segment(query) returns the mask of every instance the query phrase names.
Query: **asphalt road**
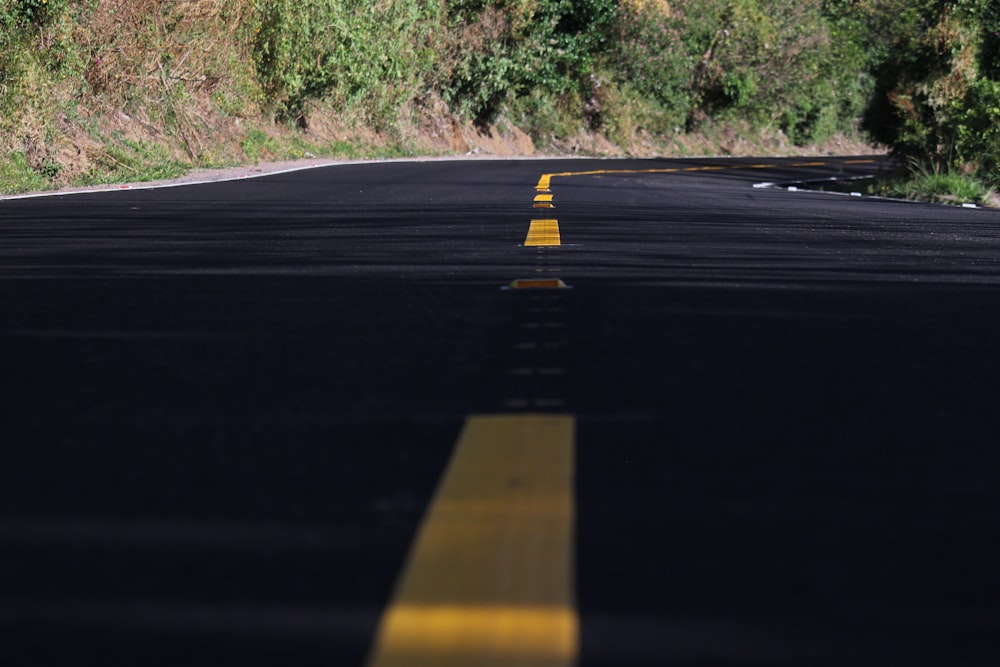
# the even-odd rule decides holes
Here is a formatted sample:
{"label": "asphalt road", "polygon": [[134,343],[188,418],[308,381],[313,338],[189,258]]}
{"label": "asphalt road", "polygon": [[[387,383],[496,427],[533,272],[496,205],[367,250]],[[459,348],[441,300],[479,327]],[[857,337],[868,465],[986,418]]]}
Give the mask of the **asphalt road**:
{"label": "asphalt road", "polygon": [[[570,415],[575,421],[571,598],[579,619],[579,665],[889,665],[994,666],[1000,663],[1000,213],[755,187],[753,183],[866,173],[879,165],[865,158],[816,160],[470,161],[337,166],[223,183],[0,202],[0,666],[363,665],[419,527],[466,421],[472,415]],[[525,246],[531,222],[558,219],[559,245]],[[514,279],[561,278],[572,290],[500,289]]]}

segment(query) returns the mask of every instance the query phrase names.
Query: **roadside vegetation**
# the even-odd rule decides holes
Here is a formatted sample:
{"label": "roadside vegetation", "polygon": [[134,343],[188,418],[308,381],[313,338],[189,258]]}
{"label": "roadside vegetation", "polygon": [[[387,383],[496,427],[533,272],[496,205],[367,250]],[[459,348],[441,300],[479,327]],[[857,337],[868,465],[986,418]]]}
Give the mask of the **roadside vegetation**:
{"label": "roadside vegetation", "polygon": [[956,204],[971,204],[991,206],[995,204],[993,189],[975,176],[953,172],[934,172],[923,167],[913,170],[908,174],[883,180],[874,191],[887,196],[937,203]]}
{"label": "roadside vegetation", "polygon": [[979,184],[986,193],[1000,183],[1000,7],[993,0],[301,0],[1,0],[0,15],[0,191],[170,177],[189,169],[298,158],[533,152],[648,155],[838,152],[865,150],[871,141],[894,152],[917,173]]}

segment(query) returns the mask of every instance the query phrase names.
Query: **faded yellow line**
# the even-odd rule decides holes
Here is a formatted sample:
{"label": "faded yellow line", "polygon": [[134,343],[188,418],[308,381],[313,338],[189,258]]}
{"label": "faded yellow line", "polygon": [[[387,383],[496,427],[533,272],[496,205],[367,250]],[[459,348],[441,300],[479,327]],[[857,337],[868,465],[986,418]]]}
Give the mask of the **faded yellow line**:
{"label": "faded yellow line", "polygon": [[749,165],[744,164],[728,165],[707,165],[681,168],[598,170],[570,172],[562,172],[542,174],[535,189],[541,192],[550,192],[552,178],[607,175],[650,174],[658,174],[684,172],[714,171],[736,171],[746,169],[757,169],[791,167],[813,167],[858,164],[870,164],[876,161],[869,159],[841,161],[815,161],[795,163],[761,163]]}
{"label": "faded yellow line", "polygon": [[[707,165],[678,168],[626,169],[592,170],[588,171],[545,173],[540,176],[535,188],[537,193],[532,206],[537,209],[555,208],[552,202],[555,196],[551,194],[551,182],[553,178],[588,176],[645,174],[662,174],[683,172],[734,171],[746,169],[762,169],[788,167],[813,167],[874,163],[870,158],[850,161],[816,161],[793,163],[766,163],[726,165]],[[557,220],[534,220],[531,224],[524,246],[546,246],[561,245]]]}
{"label": "faded yellow line", "polygon": [[567,415],[512,415],[469,417],[414,544],[392,602],[382,618],[368,667],[496,667],[514,665],[526,667],[568,667],[574,664],[579,648],[578,618],[573,597],[574,453],[575,419]]}
{"label": "faded yellow line", "polygon": [[561,245],[561,240],[558,220],[552,219],[537,219],[531,221],[529,229],[524,245],[533,247],[546,246],[557,246]]}
{"label": "faded yellow line", "polygon": [[[551,179],[556,178],[587,176],[620,175],[647,174],[662,174],[684,172],[733,170],[747,167],[743,166],[704,166],[681,168],[624,169],[613,170],[599,170],[549,173],[541,175],[535,189],[540,192],[549,192],[551,188]],[[755,165],[754,168],[762,168],[766,166],[778,166],[776,165]]]}

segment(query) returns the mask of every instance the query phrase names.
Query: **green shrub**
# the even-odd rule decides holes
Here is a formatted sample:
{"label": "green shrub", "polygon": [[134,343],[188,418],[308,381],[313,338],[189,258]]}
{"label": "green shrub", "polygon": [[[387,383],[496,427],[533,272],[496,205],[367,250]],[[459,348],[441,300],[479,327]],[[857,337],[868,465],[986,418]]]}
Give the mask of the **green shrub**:
{"label": "green shrub", "polygon": [[955,161],[959,164],[966,165],[972,168],[985,180],[995,186],[1000,186],[1000,81],[985,79],[980,79],[971,83],[965,96],[954,113],[955,123]]}
{"label": "green shrub", "polygon": [[893,27],[893,48],[876,67],[877,87],[865,117],[865,126],[877,140],[887,145],[897,154],[939,171],[975,173],[981,180],[994,184],[1000,183],[1000,53],[1000,6],[993,0],[956,0],[948,3],[922,0],[903,12],[900,0],[892,0],[879,10],[888,15],[878,18]]}
{"label": "green shrub", "polygon": [[608,0],[448,0],[449,49],[444,62],[445,74],[440,83],[442,94],[448,102],[466,116],[483,123],[491,121],[507,101],[530,94],[553,99],[566,99],[567,95],[588,98],[597,55],[606,47],[608,29],[615,15],[616,2]]}
{"label": "green shrub", "polygon": [[954,204],[973,203],[979,204],[987,202],[992,193],[991,189],[979,179],[971,175],[957,172],[945,167],[930,167],[913,159],[908,177],[888,184],[886,194],[919,201]]}
{"label": "green shrub", "polygon": [[836,130],[848,128],[863,106],[863,92],[859,86],[857,50],[844,49],[833,36],[833,23],[825,3],[820,0],[687,0],[671,5],[684,11],[685,28],[683,37],[692,66],[689,88],[693,103],[688,125],[690,129],[709,118],[744,120],[759,125],[778,126],[797,144],[821,140]]}
{"label": "green shrub", "polygon": [[433,0],[384,0],[374,3],[369,0],[253,0],[254,27],[252,49],[257,71],[266,93],[284,116],[300,116],[309,98],[332,97],[341,104],[362,103],[371,121],[383,120],[408,97],[416,92],[432,67],[435,56],[433,47],[439,24],[439,4]]}
{"label": "green shrub", "polygon": [[[4,135],[31,104],[23,98],[24,88],[44,89],[46,72],[58,73],[62,76],[78,67],[79,59],[73,39],[73,19],[68,10],[71,6],[70,0],[4,0],[0,5],[0,145]],[[80,6],[72,5],[78,13],[89,7],[89,2],[80,2]]]}
{"label": "green shrub", "polygon": [[648,2],[628,2],[621,5],[612,26],[610,47],[605,60],[606,66],[620,86],[628,86],[632,95],[648,98],[657,104],[665,116],[661,125],[668,127],[683,126],[691,108],[690,85],[693,59],[689,57],[683,38],[685,27],[684,16],[677,10],[668,10],[665,5]]}
{"label": "green shrub", "polygon": [[607,32],[616,13],[616,3],[612,0],[538,0],[524,50],[531,59],[531,67],[527,69],[529,86],[536,86],[553,93],[560,94],[578,90],[581,83],[592,74],[595,57],[604,47],[607,40]]}
{"label": "green shrub", "polygon": [[6,8],[0,8],[0,14],[5,14],[17,25],[23,28],[32,26],[39,27],[47,25],[58,19],[70,4],[70,0],[6,0]]}

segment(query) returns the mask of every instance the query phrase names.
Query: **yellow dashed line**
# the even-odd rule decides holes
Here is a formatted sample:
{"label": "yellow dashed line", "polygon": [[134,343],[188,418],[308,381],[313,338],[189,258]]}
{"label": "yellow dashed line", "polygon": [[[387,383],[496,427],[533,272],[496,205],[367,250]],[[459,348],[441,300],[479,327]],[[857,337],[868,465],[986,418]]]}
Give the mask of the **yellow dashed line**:
{"label": "yellow dashed line", "polygon": [[[842,161],[818,161],[795,163],[763,163],[748,165],[709,165],[681,168],[604,170],[547,173],[540,176],[535,188],[538,193],[534,198],[533,208],[554,208],[552,202],[555,196],[551,194],[551,182],[553,178],[585,176],[622,175],[635,174],[662,174],[684,172],[729,171],[744,169],[763,169],[789,167],[818,167],[842,164],[846,165],[873,164],[876,160],[868,159]],[[533,220],[524,246],[560,245],[558,226],[555,220]],[[554,232],[547,231],[554,228]]]}
{"label": "yellow dashed line", "polygon": [[382,618],[368,667],[455,667],[480,666],[571,667],[578,653],[579,631],[573,593],[573,481],[575,419],[565,415],[511,415],[469,417],[428,513],[421,526],[393,600]]}
{"label": "yellow dashed line", "polygon": [[561,241],[558,220],[552,219],[539,219],[531,221],[529,229],[524,245],[529,247],[552,246],[557,246],[561,245]]}

